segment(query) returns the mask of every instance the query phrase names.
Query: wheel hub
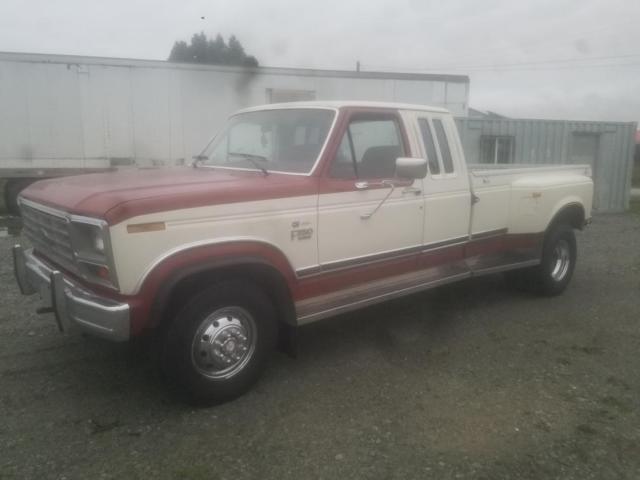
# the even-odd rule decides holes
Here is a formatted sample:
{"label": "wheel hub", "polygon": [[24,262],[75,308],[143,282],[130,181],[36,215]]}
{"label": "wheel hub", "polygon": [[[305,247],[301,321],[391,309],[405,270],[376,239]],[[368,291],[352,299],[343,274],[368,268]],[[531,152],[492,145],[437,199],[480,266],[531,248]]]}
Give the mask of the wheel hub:
{"label": "wheel hub", "polygon": [[230,307],[216,311],[203,320],[196,333],[192,347],[192,359],[195,367],[204,375],[215,378],[226,378],[235,374],[243,368],[251,357],[255,348],[255,325],[253,319],[249,313],[238,307]]}
{"label": "wheel hub", "polygon": [[555,245],[551,273],[551,277],[557,282],[562,281],[566,275],[569,269],[571,261],[571,256],[569,244],[566,240],[561,240]]}

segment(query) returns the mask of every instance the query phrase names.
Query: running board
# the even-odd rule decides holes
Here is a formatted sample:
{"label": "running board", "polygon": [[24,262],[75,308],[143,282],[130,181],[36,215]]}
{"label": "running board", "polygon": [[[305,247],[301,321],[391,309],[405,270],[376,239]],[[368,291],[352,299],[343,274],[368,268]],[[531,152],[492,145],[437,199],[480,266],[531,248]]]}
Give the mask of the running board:
{"label": "running board", "polygon": [[[479,269],[472,271],[467,269],[460,271],[460,265],[452,265],[433,268],[427,270],[384,279],[368,283],[337,292],[296,302],[297,318],[298,325],[303,325],[327,318],[387,301],[409,295],[468,278],[496,273],[538,265],[541,261],[536,259]],[[443,270],[453,270],[448,274],[443,274]],[[457,269],[457,273],[452,272]]]}

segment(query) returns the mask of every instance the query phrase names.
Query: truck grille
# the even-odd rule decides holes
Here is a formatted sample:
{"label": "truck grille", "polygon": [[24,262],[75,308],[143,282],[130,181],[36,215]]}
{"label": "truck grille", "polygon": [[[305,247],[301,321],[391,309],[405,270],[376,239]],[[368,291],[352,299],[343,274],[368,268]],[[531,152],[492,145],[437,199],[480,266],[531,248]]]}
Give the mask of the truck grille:
{"label": "truck grille", "polygon": [[20,207],[23,223],[23,231],[28,239],[32,242],[34,249],[53,262],[64,268],[73,272],[76,271],[73,252],[69,235],[67,219],[61,215],[57,215],[30,205],[28,205],[23,202]]}

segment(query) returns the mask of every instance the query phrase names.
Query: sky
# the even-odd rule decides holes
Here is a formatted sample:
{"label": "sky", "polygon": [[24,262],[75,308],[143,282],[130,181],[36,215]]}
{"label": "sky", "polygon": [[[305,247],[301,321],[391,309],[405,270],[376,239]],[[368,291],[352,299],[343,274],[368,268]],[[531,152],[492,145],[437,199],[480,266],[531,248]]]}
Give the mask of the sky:
{"label": "sky", "polygon": [[640,0],[449,0],[445,1],[419,0],[267,0],[260,1],[226,0],[0,0],[0,51],[49,53],[166,60],[175,40],[188,40],[194,32],[237,36],[249,54],[256,56],[263,66],[353,69],[359,60],[362,70],[467,74],[471,78],[470,106],[515,117],[640,122]]}

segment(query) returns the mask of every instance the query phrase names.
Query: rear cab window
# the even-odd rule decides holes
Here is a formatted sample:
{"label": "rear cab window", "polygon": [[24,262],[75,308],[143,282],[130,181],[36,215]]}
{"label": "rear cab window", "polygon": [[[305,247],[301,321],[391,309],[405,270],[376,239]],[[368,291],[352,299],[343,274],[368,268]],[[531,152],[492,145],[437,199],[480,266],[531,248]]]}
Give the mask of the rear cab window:
{"label": "rear cab window", "polygon": [[443,165],[445,173],[453,173],[454,171],[453,161],[448,138],[447,137],[442,120],[438,119],[434,119],[433,124],[435,129],[437,141],[439,146]]}
{"label": "rear cab window", "polygon": [[419,134],[422,140],[424,151],[429,168],[429,172],[432,177],[437,178],[456,176],[456,169],[448,137],[443,120],[440,118],[434,118],[425,114],[418,114],[416,118]]}
{"label": "rear cab window", "polygon": [[436,148],[430,126],[428,120],[424,118],[419,118],[418,123],[423,141],[429,169],[430,175],[436,175],[440,174],[440,165]]}

